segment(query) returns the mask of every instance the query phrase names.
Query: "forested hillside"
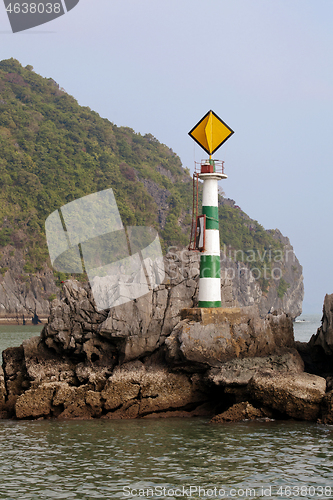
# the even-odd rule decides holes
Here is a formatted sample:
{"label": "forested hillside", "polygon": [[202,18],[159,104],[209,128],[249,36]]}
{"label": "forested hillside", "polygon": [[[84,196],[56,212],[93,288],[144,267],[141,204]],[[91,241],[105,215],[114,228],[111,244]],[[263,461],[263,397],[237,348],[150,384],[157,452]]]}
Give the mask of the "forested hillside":
{"label": "forested hillside", "polygon": [[[32,66],[22,67],[18,61],[11,59],[0,62],[0,284],[9,268],[16,268],[15,279],[26,283],[29,277],[51,270],[46,243],[44,225],[48,215],[65,204],[88,194],[109,188],[113,189],[124,225],[150,225],[158,230],[165,252],[170,245],[187,246],[190,232],[192,201],[192,182],[188,169],[184,169],[179,158],[173,151],[150,134],[141,135],[126,127],[118,127],[89,108],[80,106],[74,98],[66,93],[52,78],[44,78],[34,72]],[[281,242],[256,222],[252,220],[231,202],[221,199],[220,216],[221,243],[233,249],[246,251],[250,249],[259,250],[263,256],[264,250],[282,248]],[[55,272],[56,283],[65,277]],[[255,266],[262,266],[269,259],[265,258]]]}

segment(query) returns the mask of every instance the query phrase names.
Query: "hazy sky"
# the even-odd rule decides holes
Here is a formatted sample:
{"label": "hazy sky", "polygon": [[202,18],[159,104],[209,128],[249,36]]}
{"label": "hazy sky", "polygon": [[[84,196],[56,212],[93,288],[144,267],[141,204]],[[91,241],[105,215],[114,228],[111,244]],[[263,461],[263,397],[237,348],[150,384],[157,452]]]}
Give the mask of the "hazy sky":
{"label": "hazy sky", "polygon": [[227,196],[234,199],[249,216],[259,221],[266,229],[279,228],[284,235],[288,236],[303,267],[305,282],[304,312],[321,312],[325,293],[333,293],[333,232],[331,228],[333,177],[332,169],[333,143],[331,136],[333,129],[333,2],[329,0],[177,0],[80,0],[79,4],[65,15],[49,23],[24,32],[13,34],[2,1],[0,5],[0,59],[16,58],[24,65],[31,64],[39,75],[53,78],[82,105],[88,106],[117,125],[126,125],[143,134],[150,133],[173,149],[180,157],[184,166],[193,169],[194,159],[198,161],[206,155],[187,134],[206,112],[212,109],[236,132],[216,154],[215,159],[224,160],[228,179],[221,184]]}

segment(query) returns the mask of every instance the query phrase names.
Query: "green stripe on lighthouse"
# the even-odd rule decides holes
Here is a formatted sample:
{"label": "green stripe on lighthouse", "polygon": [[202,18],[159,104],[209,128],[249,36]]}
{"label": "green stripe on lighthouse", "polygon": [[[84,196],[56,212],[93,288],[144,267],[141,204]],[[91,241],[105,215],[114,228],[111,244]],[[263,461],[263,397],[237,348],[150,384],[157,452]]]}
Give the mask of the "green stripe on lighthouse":
{"label": "green stripe on lighthouse", "polygon": [[199,301],[198,305],[199,309],[200,307],[205,308],[214,308],[221,307],[221,301]]}
{"label": "green stripe on lighthouse", "polygon": [[219,229],[218,212],[218,207],[214,206],[203,206],[202,209],[202,213],[206,215],[206,229]]}
{"label": "green stripe on lighthouse", "polygon": [[220,256],[216,255],[201,255],[200,258],[200,278],[220,278]]}

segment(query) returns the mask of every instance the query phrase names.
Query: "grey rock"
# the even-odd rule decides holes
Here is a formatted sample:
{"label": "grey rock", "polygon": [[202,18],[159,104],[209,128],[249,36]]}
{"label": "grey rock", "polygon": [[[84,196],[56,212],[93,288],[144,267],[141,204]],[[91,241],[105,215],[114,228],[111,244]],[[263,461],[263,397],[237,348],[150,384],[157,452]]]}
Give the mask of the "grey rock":
{"label": "grey rock", "polygon": [[4,373],[2,367],[0,367],[0,414],[2,410],[3,411],[6,399],[7,393],[5,383]]}
{"label": "grey rock", "polygon": [[40,337],[34,337],[22,342],[23,350],[24,364],[27,375],[27,377],[32,388],[38,387],[40,384],[52,382],[65,381],[72,383],[76,383],[75,364],[68,357],[64,356],[60,357],[45,346]]}
{"label": "grey rock", "polygon": [[[323,309],[322,324],[318,329],[316,334],[312,336],[308,344],[310,348],[317,347],[321,347],[324,353],[329,356],[333,356],[333,294],[326,294],[324,301]],[[332,369],[333,372],[333,366]]]}
{"label": "grey rock", "polygon": [[332,425],[333,423],[333,390],[331,390],[325,395],[322,401],[321,413],[321,417],[320,420],[322,423]]}
{"label": "grey rock", "polygon": [[24,351],[22,346],[5,349],[2,354],[3,360],[3,371],[5,380],[5,384],[7,393],[6,398],[6,409],[10,417],[14,412],[14,407],[17,399],[24,391],[30,387],[29,381],[24,361]]}
{"label": "grey rock", "polygon": [[302,373],[304,370],[304,364],[300,356],[296,350],[291,350],[287,352],[264,357],[245,358],[241,359],[237,358],[223,364],[218,368],[211,368],[207,373],[207,378],[209,382],[217,386],[240,386],[247,385],[251,379],[258,371],[273,372],[287,372]]}
{"label": "grey rock", "polygon": [[55,389],[55,385],[52,383],[44,383],[33,389],[28,390],[18,397],[15,406],[15,413],[17,418],[20,419],[31,418],[29,417],[37,418],[49,416],[51,411],[51,405]]}
{"label": "grey rock", "polygon": [[257,372],[252,378],[249,384],[249,391],[254,401],[258,402],[262,405],[278,411],[283,414],[296,419],[316,421],[320,415],[320,410],[323,399],[325,395],[326,385],[326,379],[306,373]]}
{"label": "grey rock", "polygon": [[[290,348],[294,347],[292,319],[285,314],[277,315],[270,315],[265,319],[260,318],[257,306],[243,308],[199,309],[193,309],[193,315],[198,310],[201,316],[200,320],[185,322],[177,331],[177,341],[174,332],[172,340],[166,344],[168,351],[168,358],[176,363],[181,358],[192,364],[213,367],[217,367],[229,360],[236,358],[242,358],[262,356],[273,354],[279,347]],[[188,310],[189,320],[191,317],[191,310]],[[180,353],[176,350],[178,341],[178,346]]]}
{"label": "grey rock", "polygon": [[182,373],[172,373],[166,367],[158,366],[153,366],[147,367],[138,361],[127,363],[115,369],[101,394],[104,401],[104,408],[107,410],[114,410],[113,415],[109,415],[109,418],[127,418],[131,416],[135,413],[135,416],[142,416],[153,413],[181,409],[192,406],[196,406],[206,400],[207,396],[201,392],[200,385],[195,378],[192,382],[191,377]]}
{"label": "grey rock", "polygon": [[[171,414],[194,415],[207,411],[206,403],[211,405],[209,389],[220,390],[223,398],[237,387],[246,387],[246,391],[238,397],[247,397],[248,387],[259,369],[278,371],[302,371],[301,362],[292,349],[294,345],[292,319],[289,315],[275,313],[262,317],[259,310],[260,294],[254,295],[257,284],[251,277],[241,285],[251,305],[244,307],[227,307],[216,309],[196,309],[198,297],[199,254],[184,250],[170,253],[165,258],[166,278],[162,284],[142,297],[105,311],[97,311],[90,287],[74,281],[66,281],[63,285],[63,298],[52,301],[48,324],[43,329],[41,336],[27,340],[18,348],[7,349],[3,356],[5,412],[18,418],[129,418]],[[226,277],[221,280],[222,296],[226,306],[235,306],[238,300],[234,297],[232,280]],[[270,356],[265,362],[257,359]],[[253,363],[241,364],[253,358]]]}
{"label": "grey rock", "polygon": [[30,322],[37,315],[39,319],[46,321],[49,315],[50,309],[49,297],[53,295],[59,295],[59,290],[56,286],[52,270],[45,265],[42,270],[33,275],[24,271],[25,260],[21,250],[10,245],[1,248],[0,261],[0,268],[8,269],[5,273],[0,275],[0,322],[5,323],[23,323],[23,319]]}
{"label": "grey rock", "polygon": [[220,414],[219,414],[212,418],[211,423],[215,423],[236,422],[246,420],[253,420],[265,418],[272,418],[273,414],[269,409],[256,408],[251,404],[247,401],[244,402],[236,403],[227,410]]}

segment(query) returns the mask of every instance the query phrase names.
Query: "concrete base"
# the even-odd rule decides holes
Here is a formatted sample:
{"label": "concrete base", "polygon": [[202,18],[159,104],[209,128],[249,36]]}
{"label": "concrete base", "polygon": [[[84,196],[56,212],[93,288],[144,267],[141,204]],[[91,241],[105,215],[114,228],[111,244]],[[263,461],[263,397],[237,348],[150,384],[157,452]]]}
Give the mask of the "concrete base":
{"label": "concrete base", "polygon": [[[260,317],[257,306],[246,306],[248,307],[220,308],[192,308],[180,310],[183,322],[177,332],[177,344],[184,358],[189,362],[215,367],[235,358],[242,358],[266,356],[283,352],[287,349],[294,347],[293,327],[292,319],[284,314],[278,315],[271,314],[264,318]],[[171,343],[172,335],[166,344]]]}
{"label": "concrete base", "polygon": [[181,310],[181,320],[187,319],[191,321],[198,322],[203,325],[225,323],[223,322],[235,323],[239,322],[244,315],[244,311],[251,308],[241,308],[237,307],[229,308],[225,307],[211,308],[187,308]]}

